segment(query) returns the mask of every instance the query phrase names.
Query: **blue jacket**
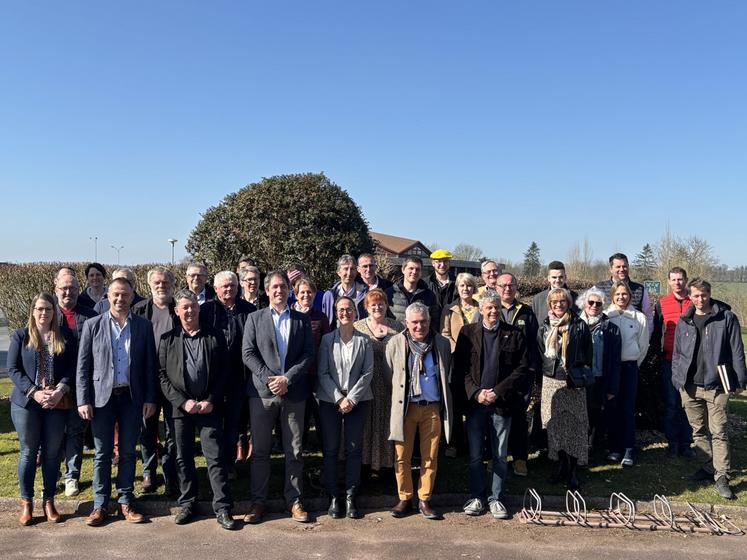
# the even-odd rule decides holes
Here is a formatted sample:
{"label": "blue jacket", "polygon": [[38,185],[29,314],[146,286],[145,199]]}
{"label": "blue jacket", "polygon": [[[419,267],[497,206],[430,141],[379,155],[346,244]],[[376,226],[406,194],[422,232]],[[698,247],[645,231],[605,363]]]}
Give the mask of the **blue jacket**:
{"label": "blue jacket", "polygon": [[[11,336],[7,359],[8,374],[14,385],[11,395],[11,402],[26,409],[32,404],[38,406],[35,401],[29,399],[26,395],[35,385],[38,355],[36,350],[27,347],[29,336],[28,327],[15,330]],[[77,350],[76,338],[72,331],[63,325],[60,330],[65,341],[65,351],[61,354],[54,356],[53,361],[55,386],[61,383],[68,386],[74,396],[75,392],[75,374]]]}

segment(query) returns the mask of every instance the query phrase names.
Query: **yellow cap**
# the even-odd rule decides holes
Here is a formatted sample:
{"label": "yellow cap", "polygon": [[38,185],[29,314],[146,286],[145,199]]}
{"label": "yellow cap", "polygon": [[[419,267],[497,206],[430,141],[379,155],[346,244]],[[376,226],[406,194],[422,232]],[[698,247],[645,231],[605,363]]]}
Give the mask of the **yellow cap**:
{"label": "yellow cap", "polygon": [[433,259],[439,260],[440,259],[452,259],[453,255],[447,250],[441,249],[439,249],[430,254],[430,258]]}

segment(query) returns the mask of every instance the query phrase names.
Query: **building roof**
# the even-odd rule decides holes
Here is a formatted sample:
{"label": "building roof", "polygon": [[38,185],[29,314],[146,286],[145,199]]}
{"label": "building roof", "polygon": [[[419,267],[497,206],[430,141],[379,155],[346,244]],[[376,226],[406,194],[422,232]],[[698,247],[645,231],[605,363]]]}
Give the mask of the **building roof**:
{"label": "building roof", "polygon": [[428,254],[430,254],[430,250],[417,240],[394,236],[371,231],[369,232],[370,236],[378,245],[382,249],[393,254],[400,255],[405,253],[415,246],[419,245]]}

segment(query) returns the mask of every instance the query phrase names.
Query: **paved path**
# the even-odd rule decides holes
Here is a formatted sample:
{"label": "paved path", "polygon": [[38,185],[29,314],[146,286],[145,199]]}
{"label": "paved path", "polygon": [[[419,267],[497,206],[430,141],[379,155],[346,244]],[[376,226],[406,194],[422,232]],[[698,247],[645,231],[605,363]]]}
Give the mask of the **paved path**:
{"label": "paved path", "polygon": [[496,521],[489,516],[469,518],[460,513],[448,513],[443,521],[428,521],[417,515],[396,521],[386,511],[367,511],[363,520],[333,520],[321,514],[315,523],[297,524],[284,515],[274,515],[260,525],[246,526],[235,532],[223,531],[212,518],[204,518],[186,526],[175,526],[171,517],[158,517],[148,524],[132,525],[118,519],[101,528],[87,528],[82,517],[73,518],[56,527],[43,521],[29,528],[16,526],[14,516],[5,512],[0,519],[0,557],[5,560],[53,557],[81,560],[107,558],[193,558],[210,560],[218,558],[283,559],[361,558],[366,560],[383,558],[478,559],[561,559],[654,558],[658,560],[743,558],[747,537],[722,537],[622,530],[532,527],[521,524],[518,520]]}

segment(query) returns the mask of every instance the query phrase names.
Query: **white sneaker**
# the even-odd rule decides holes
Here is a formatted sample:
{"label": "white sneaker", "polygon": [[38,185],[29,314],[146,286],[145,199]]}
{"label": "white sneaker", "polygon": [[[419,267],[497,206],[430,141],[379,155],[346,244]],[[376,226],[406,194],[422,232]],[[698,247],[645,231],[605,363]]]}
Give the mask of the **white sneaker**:
{"label": "white sneaker", "polygon": [[508,519],[508,513],[504,505],[499,501],[497,500],[490,503],[490,509],[492,516],[496,519]]}
{"label": "white sneaker", "polygon": [[481,515],[484,511],[484,506],[482,502],[479,498],[472,498],[464,505],[463,509],[464,513],[470,516],[477,516]]}
{"label": "white sneaker", "polygon": [[65,490],[64,492],[65,496],[70,497],[76,496],[80,493],[79,484],[78,480],[74,479],[66,479],[65,482]]}

